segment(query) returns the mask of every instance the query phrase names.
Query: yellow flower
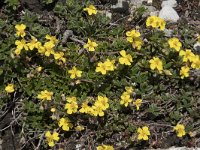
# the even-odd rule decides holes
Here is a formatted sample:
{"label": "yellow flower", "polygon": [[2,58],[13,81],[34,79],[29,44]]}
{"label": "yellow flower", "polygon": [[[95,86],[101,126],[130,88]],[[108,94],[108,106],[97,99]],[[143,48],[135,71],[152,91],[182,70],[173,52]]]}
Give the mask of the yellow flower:
{"label": "yellow flower", "polygon": [[120,104],[125,106],[126,108],[128,105],[132,100],[130,97],[130,95],[126,92],[125,92],[121,95],[121,99]]}
{"label": "yellow flower", "polygon": [[148,140],[148,136],[150,135],[150,132],[147,126],[143,126],[145,127],[139,128],[137,129],[138,135],[138,140],[143,140],[141,139],[145,140]]}
{"label": "yellow flower", "polygon": [[76,113],[78,108],[78,106],[77,102],[69,102],[71,103],[67,103],[65,106],[65,109],[67,109],[67,113],[69,114]]}
{"label": "yellow flower", "polygon": [[131,87],[126,86],[125,89],[128,94],[133,94],[131,93],[135,90]]}
{"label": "yellow flower", "polygon": [[15,42],[16,47],[17,45],[17,49],[22,50],[24,48],[26,50],[28,50],[28,47],[25,40],[23,38],[21,41],[17,40]]}
{"label": "yellow flower", "polygon": [[147,27],[152,26],[155,21],[157,17],[155,16],[151,16],[149,17],[148,17],[146,21],[146,25]]}
{"label": "yellow flower", "polygon": [[53,107],[49,110],[53,113],[56,111],[56,108]]}
{"label": "yellow flower", "polygon": [[38,94],[37,98],[41,100],[46,100],[50,101],[52,99],[53,93],[54,92],[50,92],[46,90],[42,91],[41,90],[40,94]]}
{"label": "yellow flower", "polygon": [[134,39],[140,37],[140,33],[139,32],[135,30],[130,30],[132,31],[127,31],[126,34],[127,38],[126,38],[128,42],[132,43]]}
{"label": "yellow flower", "polygon": [[62,52],[57,52],[53,54],[54,56],[55,61],[56,60],[61,59],[64,55],[64,53]]}
{"label": "yellow flower", "polygon": [[50,131],[47,131],[45,134],[45,136],[47,140],[49,146],[52,147],[55,145],[55,141],[57,141],[61,138],[59,138],[59,134],[57,132],[53,132],[51,135]]}
{"label": "yellow flower", "polygon": [[69,131],[71,127],[72,129],[73,125],[70,121],[69,118],[62,118],[58,121],[60,122],[58,124],[60,128],[61,126],[64,131]]}
{"label": "yellow flower", "polygon": [[179,137],[182,137],[186,134],[184,125],[182,124],[177,124],[174,128],[174,129],[177,133],[178,138]]}
{"label": "yellow flower", "polygon": [[105,115],[104,114],[102,107],[98,106],[94,106],[96,105],[92,106],[93,112],[92,114],[95,116],[99,116],[98,115],[101,117]]}
{"label": "yellow flower", "polygon": [[47,34],[45,37],[46,39],[55,44],[57,44],[59,42],[56,37],[57,36],[52,36]]}
{"label": "yellow flower", "polygon": [[88,106],[88,102],[86,101],[87,102],[83,102],[80,110],[79,111],[79,112],[84,113],[88,113],[90,111],[90,107]]}
{"label": "yellow flower", "polygon": [[114,71],[115,67],[116,68],[114,64],[115,62],[115,60],[111,60],[107,59],[104,63],[106,67],[106,70],[109,71]]}
{"label": "yellow flower", "polygon": [[195,57],[195,55],[190,51],[192,50],[186,49],[185,51],[182,50],[179,52],[179,56],[183,56],[183,62],[187,62],[188,61],[192,62]]}
{"label": "yellow flower", "polygon": [[166,21],[160,18],[160,23],[159,27],[160,25],[160,30],[164,31],[162,30],[164,30],[166,25]]}
{"label": "yellow flower", "polygon": [[77,131],[81,131],[85,129],[84,126],[79,125],[75,127],[76,132]]}
{"label": "yellow flower", "polygon": [[107,59],[104,63],[100,62],[98,63],[95,71],[97,72],[101,72],[104,76],[107,72],[108,71],[112,71],[116,68],[115,64],[114,66],[115,60],[111,60]]}
{"label": "yellow flower", "polygon": [[51,55],[49,54],[54,54],[54,50],[53,49],[55,45],[53,42],[49,41],[49,42],[44,43],[45,53],[44,51],[45,56],[49,57]]}
{"label": "yellow flower", "polygon": [[27,44],[27,46],[28,46],[30,50],[34,50],[32,49],[37,48],[38,44],[38,42],[36,38],[32,36],[31,35],[31,39],[32,39],[30,43]]}
{"label": "yellow flower", "polygon": [[17,56],[21,54],[21,49],[16,48],[14,52]]}
{"label": "yellow flower", "polygon": [[14,91],[14,84],[9,84],[5,87],[5,91],[8,93],[13,93]]}
{"label": "yellow flower", "polygon": [[77,98],[74,96],[70,96],[72,97],[68,97],[66,98],[67,102],[71,103],[72,102],[77,102]]}
{"label": "yellow flower", "polygon": [[136,99],[136,101],[132,103],[136,106],[136,110],[140,110],[139,109],[142,103],[142,99]]}
{"label": "yellow flower", "polygon": [[94,106],[101,107],[102,110],[107,110],[105,109],[109,108],[108,99],[106,96],[98,96],[97,100],[94,105]]}
{"label": "yellow flower", "polygon": [[136,50],[140,50],[142,45],[143,45],[143,43],[142,39],[138,38],[134,38],[132,43],[132,47],[138,49]]}
{"label": "yellow flower", "polygon": [[160,25],[160,21],[159,17],[156,17],[153,23],[152,24],[153,29],[154,28],[158,28]]}
{"label": "yellow flower", "polygon": [[19,24],[15,25],[15,27],[16,31],[17,29],[16,34],[18,37],[21,36],[23,38],[26,34],[24,30],[26,29],[26,25],[22,24]]}
{"label": "yellow flower", "polygon": [[41,42],[38,42],[37,45],[37,47],[36,47],[39,53],[44,54],[45,52],[46,51],[44,46],[42,46]]}
{"label": "yellow flower", "polygon": [[40,66],[39,66],[35,69],[39,72],[41,72],[43,68]]}
{"label": "yellow flower", "polygon": [[106,67],[105,63],[99,62],[97,65],[95,72],[96,71],[97,72],[101,72],[101,74],[105,75],[107,72],[107,65]]}
{"label": "yellow flower", "polygon": [[70,70],[68,72],[70,75],[71,73],[70,78],[73,79],[77,77],[81,77],[82,71],[78,70],[75,66]]}
{"label": "yellow flower", "polygon": [[62,57],[58,60],[61,60],[64,64],[66,62],[66,58]]}
{"label": "yellow flower", "polygon": [[152,57],[154,58],[149,61],[150,63],[150,68],[153,70],[158,69],[158,71],[162,71],[163,69],[163,64],[161,60],[157,57]]}
{"label": "yellow flower", "polygon": [[97,150],[114,150],[113,146],[107,145],[103,145],[105,144],[99,146],[98,145]]}
{"label": "yellow flower", "polygon": [[121,50],[120,53],[122,57],[119,58],[119,60],[120,64],[131,65],[131,62],[133,62],[132,57],[130,54],[126,54],[126,51],[125,50]]}
{"label": "yellow flower", "polygon": [[93,5],[88,5],[90,6],[83,9],[83,10],[88,12],[88,15],[97,14],[97,10],[95,6]]}
{"label": "yellow flower", "polygon": [[165,20],[162,19],[162,18],[155,16],[151,16],[147,18],[146,22],[146,26],[149,27],[150,26],[154,28],[159,28],[160,26],[160,30],[164,30],[165,28],[166,23]]}
{"label": "yellow flower", "polygon": [[200,57],[197,55],[195,55],[192,61],[191,67],[195,69],[200,69]]}
{"label": "yellow flower", "polygon": [[190,68],[186,66],[182,66],[184,67],[181,67],[180,73],[181,79],[186,78],[184,77],[189,77],[189,72]]}
{"label": "yellow flower", "polygon": [[170,48],[174,48],[176,51],[180,51],[180,50],[182,46],[182,43],[178,40],[180,39],[173,37],[175,38],[170,38],[168,41],[168,43],[170,47]]}
{"label": "yellow flower", "polygon": [[84,48],[87,49],[89,50],[87,51],[95,51],[95,48],[99,45],[97,43],[92,41],[88,38],[88,40],[87,44],[84,45]]}

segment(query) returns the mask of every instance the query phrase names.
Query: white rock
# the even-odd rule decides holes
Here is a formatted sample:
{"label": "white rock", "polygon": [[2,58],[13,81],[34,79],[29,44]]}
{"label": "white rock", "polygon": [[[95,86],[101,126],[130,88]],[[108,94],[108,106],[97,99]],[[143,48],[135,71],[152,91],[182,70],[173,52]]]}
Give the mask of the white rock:
{"label": "white rock", "polygon": [[168,1],[163,1],[161,5],[161,7],[167,6],[176,7],[177,5],[177,1],[175,0],[166,0]]}
{"label": "white rock", "polygon": [[148,5],[149,4],[152,4],[153,0],[147,0]]}
{"label": "white rock", "polygon": [[176,0],[166,0],[168,1],[163,1],[162,6],[162,8],[159,13],[159,17],[162,18],[167,21],[176,22],[179,20],[179,16],[177,12],[172,8],[175,7],[177,4]]}

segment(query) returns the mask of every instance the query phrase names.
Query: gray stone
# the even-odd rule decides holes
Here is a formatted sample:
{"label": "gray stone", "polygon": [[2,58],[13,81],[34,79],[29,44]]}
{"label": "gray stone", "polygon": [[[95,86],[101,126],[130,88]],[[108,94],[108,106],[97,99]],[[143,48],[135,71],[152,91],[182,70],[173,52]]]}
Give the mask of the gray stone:
{"label": "gray stone", "polygon": [[146,7],[146,11],[143,15],[143,17],[146,17],[150,15],[151,16],[158,16],[159,12],[154,6],[144,6],[145,9]]}
{"label": "gray stone", "polygon": [[200,43],[198,42],[196,43],[195,43],[193,47],[195,51],[198,51],[196,52],[200,53]]}
{"label": "gray stone", "polygon": [[177,6],[177,1],[175,0],[165,0],[167,1],[163,1],[161,5],[161,7],[168,6],[174,7],[173,8]]}
{"label": "gray stone", "polygon": [[179,20],[179,16],[177,12],[172,8],[175,7],[177,4],[176,0],[166,0],[168,1],[163,1],[161,7],[162,5],[162,8],[159,13],[159,17],[162,18],[167,21],[176,22]]}
{"label": "gray stone", "polygon": [[148,0],[130,0],[130,4],[132,4],[137,7],[141,6],[143,3],[144,2]]}
{"label": "gray stone", "polygon": [[118,1],[115,5],[111,5],[111,9],[115,12],[128,14],[127,13],[129,12],[129,3],[125,0],[118,0]]}

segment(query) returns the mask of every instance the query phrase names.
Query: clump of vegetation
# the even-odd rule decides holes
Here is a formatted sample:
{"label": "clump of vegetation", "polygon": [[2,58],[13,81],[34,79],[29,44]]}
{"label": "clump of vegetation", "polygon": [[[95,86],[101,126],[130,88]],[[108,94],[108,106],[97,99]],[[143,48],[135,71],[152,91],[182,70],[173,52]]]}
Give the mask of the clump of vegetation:
{"label": "clump of vegetation", "polygon": [[[199,82],[200,56],[192,47],[200,38],[195,37],[195,32],[188,26],[182,29],[174,29],[171,38],[165,36],[164,30],[170,26],[166,21],[154,15],[144,19],[141,27],[135,26],[127,29],[123,23],[113,25],[112,20],[102,13],[101,7],[95,7],[95,1],[86,1],[70,0],[66,2],[56,2],[53,10],[53,15],[56,21],[52,26],[51,18],[42,21],[40,15],[26,10],[19,16],[11,16],[5,12],[9,20],[0,19],[0,27],[2,31],[0,35],[0,72],[1,82],[0,86],[1,92],[1,105],[2,119],[9,111],[8,106],[12,100],[14,110],[13,119],[9,126],[17,126],[20,136],[21,148],[38,149],[45,149],[49,147],[74,149],[78,144],[80,149],[87,148],[100,150],[127,149],[134,147],[138,148],[180,146],[196,146],[200,135],[199,128]],[[12,1],[6,1],[6,6],[21,5]],[[170,137],[176,140],[166,142]],[[54,1],[43,1],[48,4]],[[7,130],[7,126],[1,130]]]}

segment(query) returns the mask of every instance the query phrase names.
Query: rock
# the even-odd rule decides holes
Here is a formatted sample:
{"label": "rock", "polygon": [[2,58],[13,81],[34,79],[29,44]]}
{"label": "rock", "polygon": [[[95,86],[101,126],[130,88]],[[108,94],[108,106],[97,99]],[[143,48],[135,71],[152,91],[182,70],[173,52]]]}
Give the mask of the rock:
{"label": "rock", "polygon": [[166,0],[168,1],[163,1],[161,5],[161,7],[168,6],[174,7],[173,8],[177,6],[177,1],[175,0]]}
{"label": "rock", "polygon": [[150,15],[151,16],[158,16],[159,12],[154,6],[144,6],[145,9],[146,7],[146,11],[143,15],[143,17],[146,17]]}
{"label": "rock", "polygon": [[128,14],[129,12],[129,3],[125,0],[118,0],[118,1],[115,5],[111,5],[111,10],[112,8],[113,12],[122,13]]}
{"label": "rock", "polygon": [[161,5],[162,7],[162,8],[159,13],[159,17],[162,18],[167,21],[176,22],[179,20],[179,16],[177,12],[172,8],[175,7],[177,4],[176,0],[166,0],[168,1],[163,1]]}
{"label": "rock", "polygon": [[153,2],[153,0],[147,0],[147,4],[152,4]]}
{"label": "rock", "polygon": [[[146,17],[150,15],[151,16],[158,16],[159,12],[154,6],[149,6],[148,4],[148,6],[142,3],[147,0],[133,0],[131,1],[130,2],[130,13],[133,14],[134,14],[136,9],[139,7],[144,7],[146,10],[142,16],[142,17]],[[148,0],[147,3],[148,1],[151,2],[151,0],[150,1]],[[131,17],[130,19],[132,19]]]}
{"label": "rock", "polygon": [[137,7],[141,6],[143,3],[144,2],[148,1],[146,0],[130,0],[130,4],[131,4]]}
{"label": "rock", "polygon": [[193,47],[196,52],[200,53],[200,43],[198,42],[196,43],[195,43]]}

